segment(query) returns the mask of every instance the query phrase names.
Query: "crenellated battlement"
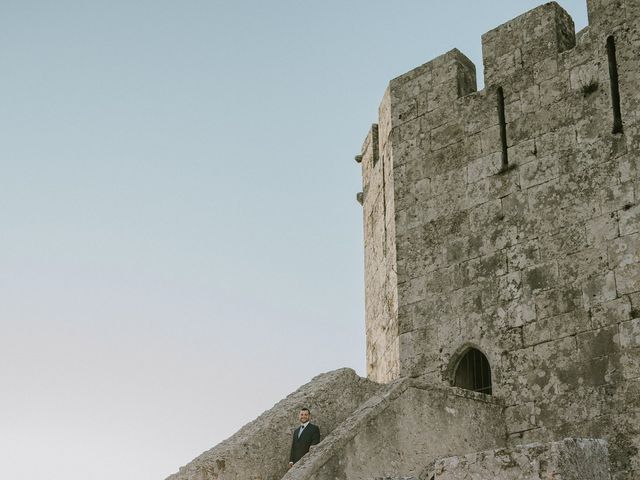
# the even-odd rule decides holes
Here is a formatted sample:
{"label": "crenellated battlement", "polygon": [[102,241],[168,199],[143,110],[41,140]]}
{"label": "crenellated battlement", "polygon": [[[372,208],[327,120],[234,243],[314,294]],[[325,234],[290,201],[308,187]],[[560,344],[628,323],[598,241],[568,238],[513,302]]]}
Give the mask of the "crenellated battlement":
{"label": "crenellated battlement", "polygon": [[[611,451],[620,479],[640,458],[624,452],[619,438],[640,443],[640,421],[621,434],[626,405],[633,402],[628,379],[640,379],[640,341],[621,341],[640,310],[640,179],[640,0],[588,0],[589,26],[578,34],[568,13],[555,2],[544,4],[482,35],[485,88],[477,92],[475,65],[456,48],[390,81],[380,104],[376,148],[372,129],[362,154],[368,376],[384,383],[405,376],[421,376],[437,384],[452,385],[460,356],[472,346],[482,352],[491,366],[495,393],[508,403],[509,436],[525,441],[548,441],[570,436],[603,436],[613,441]],[[588,403],[602,395],[604,384],[618,393],[596,407]],[[609,427],[594,422],[593,415],[608,418]]]}
{"label": "crenellated battlement", "polygon": [[428,115],[448,107],[459,98],[477,90],[475,65],[456,48],[390,81],[388,89],[389,99],[394,108],[391,114],[391,128],[396,127],[424,115]]}
{"label": "crenellated battlement", "polygon": [[[584,63],[584,51],[575,52],[576,36],[574,24],[569,14],[555,2],[550,2],[528,12],[484,34],[482,40],[485,91],[477,92],[475,64],[458,50],[454,49],[390,81],[379,108],[380,146],[382,150],[394,129],[415,128],[417,119],[435,128],[452,123],[464,123],[465,135],[470,124],[473,131],[473,119],[469,119],[469,109],[479,108],[484,121],[490,111],[495,117],[495,105],[491,105],[493,98],[489,99],[486,107],[477,100],[459,100],[475,92],[481,100],[491,95],[497,87],[504,86],[508,122],[513,122],[521,112],[526,113],[546,106],[537,102],[541,87],[544,93],[552,89],[551,96],[544,99],[547,104],[552,103],[563,94],[558,90],[565,86],[575,88],[578,81],[583,89],[592,80],[597,81],[594,72],[570,72],[572,66]],[[638,0],[588,0],[590,25],[581,35],[585,45],[595,40],[603,42],[602,38],[615,32],[628,19],[636,19],[640,14]],[[571,84],[566,86],[562,75],[567,72],[572,74]],[[464,103],[472,104],[461,114],[460,109],[465,108]],[[446,136],[457,133],[451,129]],[[569,55],[559,55],[569,50]],[[436,138],[436,149],[440,144]]]}
{"label": "crenellated battlement", "polygon": [[491,86],[503,83],[514,83],[519,86],[523,86],[534,83],[534,70],[542,68],[540,64],[550,58],[555,58],[559,53],[571,49],[575,46],[575,29],[573,21],[569,14],[556,3],[552,2],[541,6],[526,13],[482,35],[482,46],[485,84]]}

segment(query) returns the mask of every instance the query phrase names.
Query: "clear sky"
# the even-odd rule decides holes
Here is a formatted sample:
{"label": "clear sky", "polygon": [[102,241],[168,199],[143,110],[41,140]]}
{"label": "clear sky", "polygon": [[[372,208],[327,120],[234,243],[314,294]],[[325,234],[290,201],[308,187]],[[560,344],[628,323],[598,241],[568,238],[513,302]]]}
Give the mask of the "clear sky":
{"label": "clear sky", "polygon": [[[362,212],[354,197],[361,187],[359,166],[354,162],[388,80],[456,46],[474,61],[482,77],[480,34],[543,2],[536,1],[298,0],[251,1],[193,0],[0,0],[0,475],[6,479],[97,480],[160,480],[220,441],[317,374],[346,365],[365,375]],[[586,0],[561,1],[581,29],[586,25]]]}

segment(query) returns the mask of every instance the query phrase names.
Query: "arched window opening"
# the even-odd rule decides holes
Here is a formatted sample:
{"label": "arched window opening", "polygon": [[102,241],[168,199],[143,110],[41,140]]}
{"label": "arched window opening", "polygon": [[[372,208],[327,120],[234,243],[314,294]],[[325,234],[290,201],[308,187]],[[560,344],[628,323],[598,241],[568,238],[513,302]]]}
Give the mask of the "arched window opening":
{"label": "arched window opening", "polygon": [[491,368],[488,360],[484,354],[475,348],[470,348],[461,358],[456,368],[454,379],[454,385],[461,388],[490,395],[492,394],[491,372]]}

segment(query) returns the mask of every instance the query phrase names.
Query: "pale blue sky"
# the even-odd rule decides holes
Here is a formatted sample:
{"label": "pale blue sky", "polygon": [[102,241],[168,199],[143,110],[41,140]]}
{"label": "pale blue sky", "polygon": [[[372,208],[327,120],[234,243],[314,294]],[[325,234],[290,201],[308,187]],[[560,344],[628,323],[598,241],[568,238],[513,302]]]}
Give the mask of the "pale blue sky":
{"label": "pale blue sky", "polygon": [[[161,479],[227,436],[318,373],[348,365],[365,375],[364,349],[362,212],[354,197],[360,189],[360,170],[354,161],[388,80],[456,46],[474,60],[481,74],[480,34],[543,2],[530,1],[376,1],[172,1],[166,0],[54,1],[0,0],[0,216],[3,228],[0,239],[0,468],[3,478],[64,480]],[[586,25],[586,0],[562,1],[580,28]]]}

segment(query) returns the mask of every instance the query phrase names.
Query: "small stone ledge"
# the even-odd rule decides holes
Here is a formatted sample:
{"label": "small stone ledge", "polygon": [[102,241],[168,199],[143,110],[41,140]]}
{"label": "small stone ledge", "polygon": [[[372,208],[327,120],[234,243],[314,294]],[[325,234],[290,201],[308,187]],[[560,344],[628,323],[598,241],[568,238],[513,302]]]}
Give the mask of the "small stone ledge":
{"label": "small stone ledge", "polygon": [[504,407],[505,405],[503,399],[493,395],[489,395],[453,386],[449,387],[444,387],[439,385],[435,385],[427,379],[420,377],[412,377],[406,379],[409,387],[416,388],[422,390],[429,390],[440,391],[447,394],[480,402]]}

